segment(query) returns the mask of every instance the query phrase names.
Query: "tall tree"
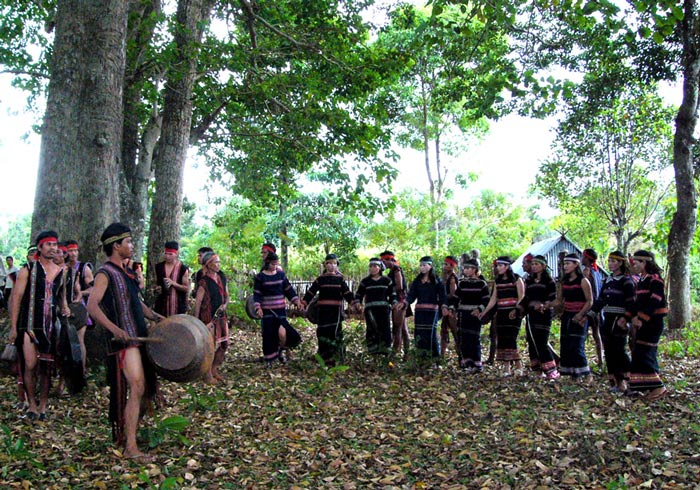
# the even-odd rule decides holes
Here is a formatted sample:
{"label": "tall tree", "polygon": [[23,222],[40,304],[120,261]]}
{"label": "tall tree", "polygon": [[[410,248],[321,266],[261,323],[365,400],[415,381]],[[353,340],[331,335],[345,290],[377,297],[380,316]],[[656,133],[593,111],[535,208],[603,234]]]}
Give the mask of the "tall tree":
{"label": "tall tree", "polygon": [[449,8],[433,14],[410,5],[403,5],[391,13],[391,23],[382,33],[378,41],[404,51],[408,62],[398,85],[392,88],[399,95],[402,106],[402,115],[399,121],[397,139],[404,146],[423,151],[432,209],[431,222],[435,230],[435,248],[440,248],[440,208],[444,199],[449,170],[443,162],[448,137],[464,138],[465,134],[478,135],[487,130],[486,117],[496,118],[503,107],[502,90],[512,85],[515,69],[508,57],[509,48],[503,31],[476,18],[467,16],[463,9]]}
{"label": "tall tree", "polygon": [[63,238],[74,238],[82,242],[85,259],[95,261],[99,237],[107,223],[113,221],[119,210],[119,160],[121,145],[123,111],[121,96],[124,76],[127,2],[103,2],[95,0],[60,0],[57,4],[55,19],[55,38],[50,63],[50,78],[46,110],[42,127],[42,139],[32,232],[47,228],[55,228]]}
{"label": "tall tree", "polygon": [[[669,166],[672,130],[670,125],[673,109],[664,106],[654,87],[627,86],[617,97],[610,97],[603,107],[598,99],[592,104],[586,98],[570,100],[565,119],[560,122],[550,158],[541,165],[534,187],[555,206],[565,212],[580,214],[587,212],[604,219],[607,229],[615,238],[617,248],[626,253],[630,243],[642,234],[651,223],[668,187],[661,179],[661,171]],[[578,92],[588,92],[589,85],[585,82]],[[594,226],[601,227],[600,218]]]}
{"label": "tall tree", "polygon": [[196,74],[197,60],[204,28],[208,22],[214,2],[210,0],[179,0],[174,23],[174,56],[166,76],[162,130],[154,163],[155,171],[155,191],[150,219],[148,250],[149,263],[148,274],[152,281],[155,277],[155,258],[159,257],[164,241],[180,238],[183,197],[183,175],[190,142],[193,109],[192,97]]}
{"label": "tall tree", "polygon": [[150,201],[148,191],[154,177],[153,160],[155,149],[161,135],[163,98],[159,89],[167,64],[167,58],[163,53],[163,41],[156,40],[156,34],[165,18],[160,0],[129,0],[126,61],[123,95],[124,112],[121,154],[120,193],[120,217],[123,222],[130,224],[134,235],[135,257],[142,257]]}
{"label": "tall tree", "polygon": [[698,173],[697,162],[693,161],[697,141],[695,135],[698,117],[700,76],[700,8],[696,0],[684,0],[682,16],[677,13],[678,6],[671,4],[672,15],[667,17],[667,22],[676,27],[681,37],[682,55],[683,98],[676,117],[676,130],[674,138],[673,157],[677,205],[668,239],[669,323],[670,328],[680,328],[687,325],[691,319],[690,288],[690,252],[693,242],[697,225],[697,200],[696,181]]}

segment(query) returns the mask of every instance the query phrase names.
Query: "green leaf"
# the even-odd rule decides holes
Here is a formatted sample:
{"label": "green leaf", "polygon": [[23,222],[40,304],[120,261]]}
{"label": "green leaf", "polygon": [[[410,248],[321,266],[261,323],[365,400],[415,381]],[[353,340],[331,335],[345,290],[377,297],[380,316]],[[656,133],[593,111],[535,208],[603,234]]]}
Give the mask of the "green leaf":
{"label": "green leaf", "polygon": [[589,1],[584,5],[582,9],[582,13],[585,15],[590,15],[598,10],[598,3],[594,1]]}

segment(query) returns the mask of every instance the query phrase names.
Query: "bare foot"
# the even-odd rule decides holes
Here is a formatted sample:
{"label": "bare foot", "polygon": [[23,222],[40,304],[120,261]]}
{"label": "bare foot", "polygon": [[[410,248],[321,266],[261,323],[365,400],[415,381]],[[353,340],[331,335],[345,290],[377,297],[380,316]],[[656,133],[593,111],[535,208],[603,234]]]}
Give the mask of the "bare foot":
{"label": "bare foot", "polygon": [[125,452],[123,456],[125,460],[126,459],[134,462],[140,464],[144,464],[151,463],[155,461],[155,457],[151,455],[146,454],[139,451],[135,451],[133,452]]}

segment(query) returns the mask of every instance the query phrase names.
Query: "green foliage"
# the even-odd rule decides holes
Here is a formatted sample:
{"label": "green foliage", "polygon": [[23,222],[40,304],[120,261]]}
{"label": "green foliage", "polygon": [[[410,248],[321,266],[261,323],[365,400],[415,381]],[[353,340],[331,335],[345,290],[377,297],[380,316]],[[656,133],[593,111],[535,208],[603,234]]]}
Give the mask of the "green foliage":
{"label": "green foliage", "polygon": [[204,412],[216,409],[218,398],[209,394],[203,394],[191,387],[187,388],[188,399],[183,400],[187,408],[187,410],[192,411]]}
{"label": "green foliage", "polygon": [[659,344],[659,355],[678,360],[689,358],[697,358],[700,354],[700,323],[696,318],[684,328],[679,330],[675,330],[671,332],[667,330],[666,335]]}
{"label": "green foliage", "polygon": [[366,234],[367,245],[374,255],[388,248],[396,253],[404,267],[412,273],[421,256],[428,254],[438,257],[448,255],[459,255],[478,248],[484,261],[506,254],[516,257],[534,241],[547,237],[551,234],[542,220],[537,218],[536,210],[513,204],[508,195],[490,191],[485,191],[460,205],[444,206],[442,213],[441,228],[445,230],[444,246],[437,250],[433,248],[435,230],[430,226],[430,199],[427,194],[414,191],[403,191],[395,197],[394,208],[369,228]]}
{"label": "green foliage", "polygon": [[213,176],[235,174],[234,191],[263,207],[274,207],[278,201],[296,197],[300,175],[313,170],[321,170],[339,196],[351,197],[365,190],[352,175],[376,176],[381,186],[387,185],[395,175],[385,158],[391,158],[390,135],[382,126],[387,116],[385,101],[375,95],[375,89],[391,80],[399,66],[367,43],[369,28],[360,15],[367,1],[348,1],[340,9],[335,1],[322,0],[311,4],[303,1],[274,2],[268,1],[256,2],[254,14],[242,12],[232,16],[225,8],[215,14],[227,25],[227,36],[221,37],[211,33],[204,46],[200,70],[203,74],[195,95],[195,105],[204,110],[194,115],[198,126],[205,122],[201,151],[208,154]]}
{"label": "green foliage", "polygon": [[307,393],[312,394],[323,392],[329,383],[341,373],[345,372],[349,369],[349,365],[340,364],[330,367],[327,366],[321,355],[317,353],[313,356],[317,363],[316,374],[318,379],[307,388]]}
{"label": "green foliage", "polygon": [[589,92],[590,84],[585,81],[578,91],[579,97],[568,104],[566,118],[560,123],[553,147],[553,157],[542,164],[534,186],[536,191],[565,213],[579,218],[590,215],[589,221],[604,222],[608,231],[615,239],[615,246],[624,252],[632,241],[638,238],[656,218],[659,205],[667,193],[668,185],[664,183],[662,172],[671,162],[671,119],[675,110],[664,106],[654,87],[650,90],[642,85],[626,87],[602,100]]}
{"label": "green foliage", "polygon": [[2,0],[0,4],[0,66],[5,66],[7,71],[15,75],[13,85],[28,90],[32,101],[42,94],[48,81],[48,58],[53,37],[51,34],[55,24],[55,10],[56,0],[51,0],[38,2],[29,0]]}
{"label": "green foliage", "polygon": [[[455,8],[433,9],[432,14],[408,4],[403,4],[390,13],[391,24],[381,31],[377,44],[397,54],[404,62],[404,69],[397,83],[387,88],[393,95],[401,110],[395,119],[394,137],[400,145],[424,152],[431,202],[429,222],[439,233],[441,206],[448,190],[448,167],[443,163],[444,154],[455,155],[464,152],[464,141],[479,139],[488,129],[487,118],[496,118],[506,110],[502,96],[503,89],[511,85],[515,72],[514,66],[508,57],[509,47],[503,31],[494,26],[488,27],[482,21]],[[434,246],[441,246],[441,235],[436,233]]]}
{"label": "green foliage", "polygon": [[[12,476],[16,478],[31,478],[32,470],[39,470],[44,471],[45,467],[28,448],[24,437],[15,437],[11,429],[7,425],[1,424],[0,429],[2,432],[2,438],[0,441],[0,451],[8,457],[9,462],[24,463],[28,463],[25,468],[21,468]],[[11,465],[0,466],[0,475],[4,478],[8,477],[12,471]]]}
{"label": "green foliage", "polygon": [[0,227],[0,254],[3,260],[6,256],[10,255],[14,257],[17,266],[24,262],[27,250],[31,240],[31,214],[19,216],[7,222],[6,226]]}
{"label": "green foliage", "polygon": [[142,427],[139,431],[142,438],[148,441],[148,447],[153,448],[157,447],[165,442],[167,438],[173,438],[184,445],[189,445],[190,441],[182,434],[190,423],[188,419],[182,416],[169,416],[157,422],[155,426],[151,427]]}

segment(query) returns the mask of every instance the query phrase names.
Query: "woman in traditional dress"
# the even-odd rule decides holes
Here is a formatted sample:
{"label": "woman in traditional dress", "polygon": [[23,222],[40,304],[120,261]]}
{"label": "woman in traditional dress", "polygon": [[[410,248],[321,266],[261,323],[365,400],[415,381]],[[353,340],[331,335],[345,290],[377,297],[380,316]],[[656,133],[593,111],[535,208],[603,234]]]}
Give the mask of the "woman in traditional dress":
{"label": "woman in traditional dress", "polygon": [[285,274],[279,267],[279,257],[273,252],[268,252],[265,257],[263,270],[257,274],[254,280],[254,305],[257,316],[261,319],[263,357],[267,367],[271,367],[273,362],[277,359],[284,365],[287,361],[286,350],[295,348],[301,341],[301,336],[289,323],[286,316],[286,308],[285,297],[291,302],[299,307],[301,306],[300,299]]}
{"label": "woman in traditional dress", "polygon": [[369,275],[362,279],[356,293],[353,305],[358,307],[364,302],[364,314],[366,325],[366,342],[368,353],[373,354],[387,354],[391,351],[392,343],[391,313],[393,305],[397,302],[392,280],[387,276],[382,275],[383,264],[380,258],[371,258],[369,262]]}
{"label": "woman in traditional dress", "polygon": [[632,396],[643,396],[647,401],[652,401],[664,396],[667,391],[659,375],[660,371],[657,358],[657,351],[660,338],[664,328],[664,318],[668,312],[663,278],[661,276],[661,269],[656,262],[653,254],[645,250],[639,250],[632,257],[632,271],[640,276],[636,288],[635,315],[632,319],[632,325],[636,332],[634,346],[632,351],[631,368],[628,394]]}
{"label": "woman in traditional dress", "polygon": [[576,380],[589,376],[591,373],[585,352],[585,343],[587,331],[587,314],[593,303],[591,286],[589,281],[583,275],[580,258],[575,254],[567,254],[563,259],[563,269],[564,273],[560,296],[557,301],[563,305],[563,312],[561,316],[561,326],[560,341],[561,347],[560,373]]}
{"label": "woman in traditional dress", "polygon": [[338,269],[339,263],[336,254],[327,254],[324,263],[324,273],[317,277],[304,296],[302,303],[304,308],[309,304],[318,292],[319,297],[317,302],[318,308],[318,322],[317,327],[318,353],[327,367],[335,366],[337,362],[343,362],[345,357],[345,347],[343,339],[344,301],[351,303],[354,296],[343,276]]}
{"label": "woman in traditional dress", "polygon": [[471,374],[480,373],[483,369],[481,358],[481,328],[482,324],[479,315],[485,308],[489,301],[489,294],[488,285],[479,272],[479,262],[475,259],[471,258],[464,261],[463,266],[463,275],[458,284],[454,296],[449,298],[450,310],[449,315],[453,315],[456,309],[457,323],[456,348],[459,360],[459,367]]}
{"label": "woman in traditional dress", "polygon": [[629,381],[631,361],[627,349],[630,322],[634,314],[635,304],[635,284],[629,274],[628,261],[621,251],[614,251],[608,255],[608,269],[610,274],[603,283],[598,298],[594,303],[592,310],[601,315],[603,322],[601,332],[609,381],[611,390],[617,392],[625,392]]}
{"label": "woman in traditional dress", "polygon": [[521,359],[517,344],[517,340],[522,319],[517,307],[524,297],[524,284],[520,276],[514,273],[511,266],[513,260],[507,256],[500,256],[495,261],[496,273],[495,285],[488,304],[484,311],[480,314],[480,318],[485,318],[495,307],[496,332],[497,336],[496,361],[502,364],[502,375],[507,376],[512,375],[512,369],[521,369]]}
{"label": "woman in traditional dress", "polygon": [[213,384],[224,379],[219,369],[223,362],[229,339],[226,309],[229,299],[226,276],[220,269],[220,257],[213,252],[207,252],[202,259],[203,273],[199,280],[195,302],[194,315],[207,325],[214,338],[216,349],[211,369],[206,378],[206,383]]}
{"label": "woman in traditional dress", "polygon": [[414,316],[415,329],[414,330],[415,344],[419,358],[424,358],[440,359],[440,344],[437,332],[437,325],[441,315],[448,314],[447,298],[444,285],[434,271],[432,257],[425,256],[420,259],[420,272],[411,284],[403,308],[406,308],[415,301]]}
{"label": "woman in traditional dress", "polygon": [[530,259],[530,272],[525,282],[525,297],[521,304],[523,312],[528,315],[526,335],[528,342],[531,368],[542,373],[547,379],[556,379],[560,377],[549,341],[552,319],[551,305],[556,301],[556,286],[547,269],[548,265],[544,256],[536,255]]}

